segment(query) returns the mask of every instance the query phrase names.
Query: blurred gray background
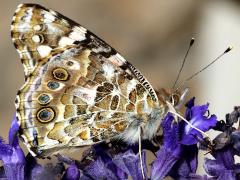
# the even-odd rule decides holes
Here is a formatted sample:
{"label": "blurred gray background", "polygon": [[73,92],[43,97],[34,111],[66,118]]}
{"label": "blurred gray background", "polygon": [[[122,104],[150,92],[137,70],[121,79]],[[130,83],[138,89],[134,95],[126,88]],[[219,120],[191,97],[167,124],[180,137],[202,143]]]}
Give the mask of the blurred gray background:
{"label": "blurred gray background", "polygon": [[12,44],[10,36],[10,27],[12,16],[18,4],[26,2],[37,3],[57,11],[74,20],[93,32],[107,42],[121,53],[124,57],[138,68],[147,78],[155,88],[165,87],[170,89],[175,79],[183,58],[188,46],[191,37],[195,37],[196,41],[191,51],[183,73],[181,79],[188,77],[203,66],[207,64],[226,49],[229,44],[234,46],[233,51],[226,55],[218,62],[187,84],[190,89],[190,93],[188,97],[196,96],[199,104],[210,102],[210,113],[215,113],[219,119],[223,119],[226,113],[231,112],[234,105],[240,105],[240,86],[239,82],[240,72],[240,5],[239,1],[227,0],[210,1],[204,0],[199,1],[193,0],[150,0],[146,1],[140,0],[123,0],[119,1],[103,0],[74,0],[60,1],[56,0],[28,1],[22,1],[12,0],[10,1],[0,1],[0,53],[1,57],[0,64],[0,135],[6,138],[9,127],[15,110],[14,103],[15,96],[17,91],[23,83],[23,69],[18,55]]}

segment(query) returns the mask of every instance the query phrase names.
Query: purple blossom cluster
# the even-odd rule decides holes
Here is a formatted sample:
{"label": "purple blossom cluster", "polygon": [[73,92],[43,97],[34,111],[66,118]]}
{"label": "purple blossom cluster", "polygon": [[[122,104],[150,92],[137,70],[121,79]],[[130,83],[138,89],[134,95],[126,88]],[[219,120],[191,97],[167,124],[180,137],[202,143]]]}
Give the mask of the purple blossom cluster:
{"label": "purple blossom cluster", "polygon": [[[240,116],[240,107],[235,107],[232,113],[226,115],[226,120],[217,121],[216,115],[207,115],[209,104],[194,106],[194,97],[186,105],[185,118],[195,127],[205,132],[211,129],[220,132],[212,142],[209,138],[205,137],[198,131],[192,128],[182,120],[176,123],[173,115],[169,112],[162,122],[161,126],[163,130],[163,137],[158,139],[160,146],[156,146],[152,141],[142,141],[143,148],[142,155],[144,175],[146,179],[157,180],[163,179],[168,177],[174,179],[215,180],[229,180],[240,179],[240,163],[235,162],[234,156],[240,156],[240,129],[234,128],[233,124],[237,123]],[[70,180],[79,179],[83,180],[102,179],[118,180],[127,179],[139,180],[143,179],[142,171],[138,151],[138,145],[129,146],[121,142],[108,142],[98,144],[91,147],[83,153],[81,160],[76,160],[60,155],[57,156],[57,163],[51,163],[43,165],[38,163],[37,159],[29,154],[25,155],[19,144],[18,135],[19,126],[14,117],[9,133],[8,142],[7,144],[0,137],[0,159],[3,165],[0,169],[0,179],[16,179],[20,180],[25,179],[65,179]],[[205,175],[197,175],[196,173],[198,166],[198,157],[199,151],[205,151],[212,156],[211,159],[205,157],[204,162]],[[149,164],[147,164],[146,154],[147,150],[151,152],[155,155],[155,159]]]}

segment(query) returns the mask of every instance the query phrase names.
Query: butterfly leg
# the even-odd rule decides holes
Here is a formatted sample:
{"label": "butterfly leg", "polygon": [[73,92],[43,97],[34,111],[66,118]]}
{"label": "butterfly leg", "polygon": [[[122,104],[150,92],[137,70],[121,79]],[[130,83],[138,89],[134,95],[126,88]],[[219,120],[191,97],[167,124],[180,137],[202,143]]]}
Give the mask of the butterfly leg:
{"label": "butterfly leg", "polygon": [[182,120],[186,123],[192,128],[196,130],[206,137],[208,137],[210,140],[210,137],[204,132],[193,125],[187,120],[177,112],[176,111],[175,109],[171,103],[167,101],[168,102],[166,102],[169,108],[168,112],[170,112],[174,117],[173,124],[174,122],[178,123],[179,121],[178,119]]}
{"label": "butterfly leg", "polygon": [[143,167],[142,152],[142,143],[141,145],[142,137],[142,126],[140,126],[139,129],[139,155],[140,163],[141,171],[143,179],[145,179],[144,171]]}
{"label": "butterfly leg", "polygon": [[172,125],[174,123],[178,123],[179,120],[177,114],[179,113],[177,113],[175,108],[174,108],[173,104],[167,101],[166,101],[168,108],[168,112],[172,113],[172,114],[174,118],[173,122],[172,120]]}

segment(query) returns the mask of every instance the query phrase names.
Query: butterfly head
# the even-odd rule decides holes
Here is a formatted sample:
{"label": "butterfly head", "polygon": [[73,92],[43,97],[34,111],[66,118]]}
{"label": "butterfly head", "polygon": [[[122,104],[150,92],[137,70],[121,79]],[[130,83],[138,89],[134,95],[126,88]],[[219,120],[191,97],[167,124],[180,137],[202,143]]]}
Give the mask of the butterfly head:
{"label": "butterfly head", "polygon": [[167,104],[167,102],[172,105],[175,109],[180,109],[182,106],[184,102],[186,96],[189,90],[188,88],[185,88],[181,90],[177,89],[171,90],[161,88],[160,90],[156,91],[157,93],[158,98],[161,103],[166,104]]}

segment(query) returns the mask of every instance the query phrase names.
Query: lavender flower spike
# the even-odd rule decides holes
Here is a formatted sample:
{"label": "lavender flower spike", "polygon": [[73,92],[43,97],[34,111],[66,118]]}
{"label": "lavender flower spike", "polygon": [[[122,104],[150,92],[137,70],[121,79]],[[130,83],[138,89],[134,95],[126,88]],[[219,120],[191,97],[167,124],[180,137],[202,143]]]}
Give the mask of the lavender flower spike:
{"label": "lavender flower spike", "polygon": [[17,117],[14,117],[12,123],[11,128],[9,132],[9,144],[4,143],[4,142],[1,137],[0,140],[0,160],[4,161],[3,162],[5,173],[8,179],[11,180],[23,180],[24,178],[25,158],[24,154],[22,150],[19,145],[17,136],[16,136],[18,129],[18,124],[16,118]]}

